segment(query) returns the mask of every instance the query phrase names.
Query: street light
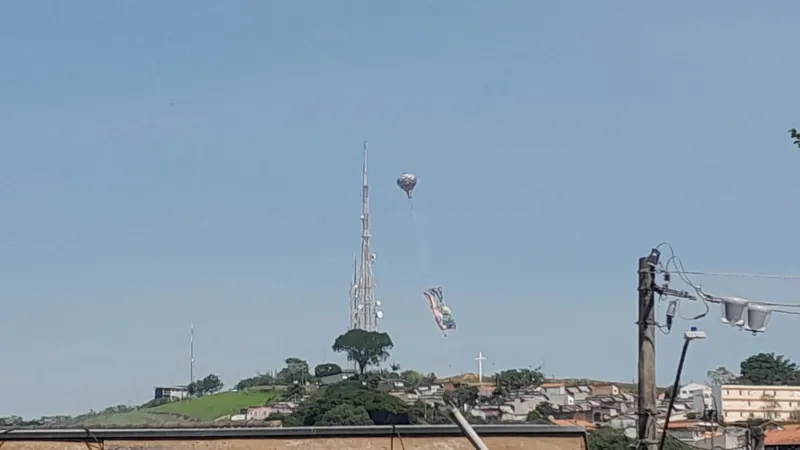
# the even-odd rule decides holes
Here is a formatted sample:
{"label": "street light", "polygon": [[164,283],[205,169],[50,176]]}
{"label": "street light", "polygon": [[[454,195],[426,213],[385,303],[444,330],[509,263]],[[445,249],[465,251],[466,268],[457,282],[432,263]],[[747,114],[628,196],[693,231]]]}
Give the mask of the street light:
{"label": "street light", "polygon": [[680,380],[689,344],[691,341],[696,340],[705,339],[707,336],[704,331],[699,331],[696,327],[692,327],[683,334],[685,339],[680,358],[668,406],[664,424],[662,428],[662,433],[659,445],[658,450],[663,450],[665,443],[671,414],[677,394],[676,390],[679,388]]}
{"label": "street light", "polygon": [[742,327],[745,329],[754,333],[760,333],[765,331],[772,313],[772,309],[768,307],[754,303],[742,298],[736,297],[724,297],[718,299],[722,307],[722,322],[734,326]]}
{"label": "street light", "polygon": [[764,332],[771,316],[772,311],[770,308],[763,306],[750,304],[747,309],[747,322],[744,328],[754,333]]}
{"label": "street light", "polygon": [[737,297],[725,297],[720,299],[722,310],[722,323],[729,324],[735,326],[742,326],[745,322],[745,312],[748,306],[749,302],[745,299]]}

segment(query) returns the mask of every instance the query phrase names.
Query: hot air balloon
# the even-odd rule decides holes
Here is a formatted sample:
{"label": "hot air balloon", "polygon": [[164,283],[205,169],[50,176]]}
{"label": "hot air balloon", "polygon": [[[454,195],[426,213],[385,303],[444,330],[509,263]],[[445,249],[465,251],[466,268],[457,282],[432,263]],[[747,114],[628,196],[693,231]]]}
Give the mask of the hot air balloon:
{"label": "hot air balloon", "polygon": [[406,173],[397,178],[397,185],[407,194],[408,198],[412,198],[412,193],[417,183],[417,176],[410,173]]}

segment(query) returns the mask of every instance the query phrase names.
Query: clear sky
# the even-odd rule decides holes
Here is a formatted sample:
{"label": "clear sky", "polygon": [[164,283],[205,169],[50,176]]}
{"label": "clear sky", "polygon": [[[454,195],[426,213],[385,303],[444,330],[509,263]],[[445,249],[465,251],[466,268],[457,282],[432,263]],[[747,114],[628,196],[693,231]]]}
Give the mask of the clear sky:
{"label": "clear sky", "polygon": [[[358,249],[361,142],[370,140],[376,278],[386,317],[381,324],[397,344],[391,360],[409,368],[445,374],[476,370],[473,358],[481,349],[493,369],[545,365],[546,374],[630,381],[636,373],[636,262],[660,241],[671,241],[689,270],[800,273],[792,242],[800,225],[796,201],[800,150],[792,146],[785,130],[800,123],[797,101],[797,1],[566,2],[447,0],[433,2],[315,1],[50,1],[9,2],[0,8],[0,303],[0,414],[73,414],[114,404],[147,401],[154,385],[187,382],[190,323],[196,326],[196,373],[218,373],[227,384],[282,364],[284,357],[343,362],[329,349],[334,337],[345,329],[352,255]],[[721,325],[717,307],[704,321],[677,323],[678,332],[693,324],[707,330],[710,338],[691,347],[685,379],[701,381],[707,368],[723,365],[738,369],[739,360],[758,351],[775,351],[799,360],[796,338],[800,317],[774,317],[768,333],[757,337]],[[709,292],[777,301],[798,301],[798,282],[696,277]],[[437,330],[420,293],[430,284],[442,286],[460,328],[445,340]],[[416,204],[423,238],[415,238],[408,202],[393,182],[405,170],[420,175]],[[682,336],[658,337],[659,384],[671,382]],[[430,255],[422,276],[418,252]],[[702,308],[685,304],[686,315]]]}

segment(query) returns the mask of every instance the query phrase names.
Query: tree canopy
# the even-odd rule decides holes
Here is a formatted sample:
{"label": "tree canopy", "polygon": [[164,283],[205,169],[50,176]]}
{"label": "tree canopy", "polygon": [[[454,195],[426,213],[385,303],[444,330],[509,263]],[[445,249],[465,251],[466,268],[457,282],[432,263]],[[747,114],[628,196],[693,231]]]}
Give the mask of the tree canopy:
{"label": "tree canopy", "polygon": [[336,338],[332,348],[335,352],[342,353],[346,353],[348,361],[354,361],[358,366],[359,373],[363,374],[368,366],[373,365],[377,365],[387,360],[390,355],[389,351],[394,346],[390,336],[386,333],[377,332],[373,332],[357,329],[352,329]]}
{"label": "tree canopy", "polygon": [[740,363],[740,376],[737,381],[739,384],[758,385],[795,385],[800,384],[800,378],[797,364],[782,355],[777,355],[774,353],[760,353],[749,357]]}
{"label": "tree canopy", "polygon": [[501,393],[508,393],[509,391],[532,387],[536,387],[542,384],[544,377],[540,370],[536,369],[513,369],[502,371],[495,375],[495,382]]}
{"label": "tree canopy", "polygon": [[296,410],[290,423],[305,426],[338,425],[361,425],[366,424],[365,417],[370,419],[369,424],[379,425],[402,424],[407,424],[411,423],[408,406],[400,399],[386,393],[370,389],[362,385],[360,381],[352,381],[348,380],[328,386],[314,394],[309,398]]}
{"label": "tree canopy", "polygon": [[406,384],[410,388],[415,388],[421,385],[425,380],[425,376],[421,373],[414,370],[406,370],[400,373],[400,377]]}
{"label": "tree canopy", "polygon": [[445,392],[443,396],[444,401],[455,406],[460,409],[464,409],[466,407],[471,407],[476,405],[478,401],[479,393],[478,389],[474,386],[460,385],[451,390]]}
{"label": "tree canopy", "polygon": [[309,365],[307,361],[296,357],[290,357],[285,360],[285,367],[278,372],[276,379],[278,383],[288,385],[296,382],[305,384],[304,383],[312,381],[314,377],[309,372]]}
{"label": "tree canopy", "polygon": [[214,374],[210,374],[203,378],[194,381],[187,386],[188,395],[195,395],[199,396],[216,393],[222,389],[224,385],[223,384],[218,376]]}
{"label": "tree canopy", "polygon": [[255,376],[243,379],[238,382],[234,387],[235,389],[239,390],[243,390],[254,387],[259,386],[270,386],[274,384],[276,380],[272,375],[268,374],[259,374],[255,375]]}

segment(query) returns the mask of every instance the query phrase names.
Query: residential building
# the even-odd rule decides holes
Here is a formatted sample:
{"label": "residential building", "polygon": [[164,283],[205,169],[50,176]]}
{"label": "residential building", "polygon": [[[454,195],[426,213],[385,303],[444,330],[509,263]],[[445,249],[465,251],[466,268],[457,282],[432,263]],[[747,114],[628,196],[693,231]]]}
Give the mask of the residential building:
{"label": "residential building", "polygon": [[539,386],[542,392],[548,395],[566,395],[567,393],[566,388],[566,384],[562,382],[551,382],[547,383],[544,383]]}
{"label": "residential building", "polygon": [[579,420],[574,420],[556,419],[550,416],[550,420],[554,425],[561,426],[577,426],[582,427],[589,431],[595,430],[597,427],[593,423],[585,421]]}
{"label": "residential building", "polygon": [[247,420],[257,420],[262,421],[267,419],[270,415],[277,414],[289,415],[293,413],[298,405],[295,403],[290,401],[288,402],[275,402],[260,406],[254,406],[247,409]]}
{"label": "residential building", "polygon": [[715,423],[692,420],[679,420],[670,423],[668,431],[669,435],[685,443],[689,444],[692,448],[713,450],[724,449],[740,449],[746,447],[746,436],[743,429],[731,428],[725,428]]}
{"label": "residential building", "polygon": [[445,390],[443,385],[435,384],[436,385],[425,386],[421,386],[414,391],[417,396],[416,400],[420,401],[428,405],[434,405],[443,404],[444,402],[443,398]]}
{"label": "residential building", "polygon": [[708,386],[703,384],[695,383],[690,383],[685,385],[680,388],[678,394],[677,399],[686,400],[692,400],[694,397],[697,391],[701,392],[705,398],[710,398],[712,393],[712,389]]}
{"label": "residential building", "polygon": [[512,407],[507,405],[482,405],[470,410],[471,415],[479,418],[486,419],[493,417],[505,422],[514,421],[518,421],[518,415],[516,415]]}
{"label": "residential building", "polygon": [[593,395],[591,388],[587,385],[581,385],[577,386],[570,386],[564,387],[567,395],[571,396],[575,402],[578,402],[586,400],[589,397]]}
{"label": "residential building", "polygon": [[528,415],[531,411],[535,410],[537,406],[543,403],[549,403],[548,398],[543,394],[526,394],[522,395],[512,395],[503,405],[510,408],[513,413],[513,421],[525,421]]}
{"label": "residential building", "polygon": [[638,419],[635,414],[628,414],[624,415],[620,415],[612,418],[605,423],[612,428],[623,432],[629,439],[635,439],[637,435],[637,425]]}
{"label": "residential building", "polygon": [[723,385],[714,387],[712,398],[716,405],[720,419],[727,423],[743,421],[753,418],[781,421],[794,420],[800,413],[800,386],[768,386],[746,385]]}
{"label": "residential building", "polygon": [[678,391],[676,399],[684,401],[692,401],[694,410],[701,412],[706,409],[713,409],[713,395],[712,388],[706,385],[697,383],[689,383],[689,384],[682,386]]}
{"label": "residential building", "polygon": [[600,422],[600,417],[593,414],[593,406],[587,402],[582,402],[569,405],[562,405],[558,407],[558,410],[553,413],[554,419],[569,420],[577,420],[591,422],[593,423]]}
{"label": "residential building", "polygon": [[[668,432],[669,435],[679,440],[693,445],[694,442],[711,437],[717,434],[718,425],[713,423],[694,420],[675,420],[670,422]],[[658,423],[659,430],[663,427],[663,423]]]}
{"label": "residential building", "polygon": [[230,415],[229,420],[237,422],[250,420],[248,413],[248,409],[246,408],[241,408],[243,409],[239,409],[238,413]]}
{"label": "residential building", "polygon": [[158,386],[154,388],[154,399],[160,399],[164,398],[172,401],[182,399],[188,397],[188,390],[187,386],[181,385],[177,385],[173,386]]}
{"label": "residential building", "polygon": [[593,385],[589,386],[592,392],[592,396],[615,396],[620,395],[620,390],[617,385],[611,384],[606,385]]}

